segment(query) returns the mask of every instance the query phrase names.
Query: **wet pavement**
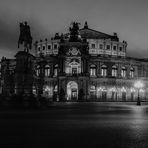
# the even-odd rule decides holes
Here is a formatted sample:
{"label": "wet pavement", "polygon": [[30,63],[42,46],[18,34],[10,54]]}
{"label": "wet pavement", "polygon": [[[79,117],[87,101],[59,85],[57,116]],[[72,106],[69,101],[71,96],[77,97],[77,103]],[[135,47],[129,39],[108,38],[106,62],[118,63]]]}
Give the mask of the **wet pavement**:
{"label": "wet pavement", "polygon": [[49,147],[53,148],[56,147],[74,148],[78,147],[81,148],[86,147],[93,148],[148,148],[148,106],[145,102],[140,106],[136,106],[135,103],[107,103],[96,102],[92,103],[56,103],[52,105],[47,109],[41,110],[0,110],[0,147],[26,147],[24,148],[31,147]]}

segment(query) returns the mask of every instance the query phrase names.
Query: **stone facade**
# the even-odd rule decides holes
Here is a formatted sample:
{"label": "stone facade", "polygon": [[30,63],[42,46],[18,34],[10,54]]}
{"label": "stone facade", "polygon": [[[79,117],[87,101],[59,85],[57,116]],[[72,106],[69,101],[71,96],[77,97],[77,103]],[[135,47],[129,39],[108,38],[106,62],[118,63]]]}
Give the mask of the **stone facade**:
{"label": "stone facade", "polygon": [[[51,100],[56,101],[137,101],[138,90],[134,87],[135,81],[140,80],[144,85],[144,87],[140,89],[140,96],[142,100],[148,100],[148,59],[140,59],[129,57],[127,55],[127,41],[120,41],[116,33],[109,35],[89,28],[86,22],[84,28],[77,30],[76,38],[72,39],[72,33],[63,34],[59,35],[57,32],[54,37],[49,40],[45,39],[35,43],[35,56],[31,59],[32,63],[32,72],[28,78],[28,82],[26,83],[32,82],[29,89],[34,95],[40,95],[46,97]],[[10,94],[10,89],[12,93],[16,93],[15,89],[17,89],[15,84],[16,80],[12,79],[16,77],[16,60],[9,60],[3,58],[1,62],[1,83],[2,93]],[[11,78],[12,81],[6,81]]]}

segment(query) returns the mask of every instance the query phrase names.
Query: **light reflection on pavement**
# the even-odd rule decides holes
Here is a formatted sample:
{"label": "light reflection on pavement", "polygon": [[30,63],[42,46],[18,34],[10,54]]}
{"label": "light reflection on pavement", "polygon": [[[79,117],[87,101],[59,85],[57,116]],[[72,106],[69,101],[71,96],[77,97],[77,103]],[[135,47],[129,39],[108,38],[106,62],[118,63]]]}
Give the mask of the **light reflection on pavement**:
{"label": "light reflection on pavement", "polygon": [[112,148],[148,148],[148,106],[143,103],[142,106],[137,106],[133,103],[103,103],[97,102],[99,103],[56,103],[51,106],[48,110],[30,110],[26,111],[22,110],[18,110],[0,111],[0,128],[1,144],[23,147],[31,147],[29,146],[38,147],[43,147],[47,146],[58,147],[88,147],[105,148],[103,147]]}

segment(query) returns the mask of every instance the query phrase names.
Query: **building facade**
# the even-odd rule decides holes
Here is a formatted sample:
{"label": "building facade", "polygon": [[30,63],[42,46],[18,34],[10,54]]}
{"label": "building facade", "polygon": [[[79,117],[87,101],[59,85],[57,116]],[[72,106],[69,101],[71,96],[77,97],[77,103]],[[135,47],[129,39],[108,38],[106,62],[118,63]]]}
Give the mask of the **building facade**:
{"label": "building facade", "polygon": [[[31,79],[33,79],[32,90],[31,90],[34,95],[40,95],[54,101],[137,101],[138,91],[140,91],[140,98],[145,101],[148,100],[148,60],[144,59],[140,59],[129,57],[127,55],[127,41],[120,41],[116,33],[111,35],[94,30],[89,28],[86,21],[83,28],[79,30],[79,23],[74,22],[69,29],[69,33],[59,35],[57,32],[54,37],[49,40],[45,39],[35,43],[35,54],[33,59],[32,57],[32,62],[33,70]],[[10,59],[2,58],[1,63],[1,92],[4,94],[10,94],[15,93],[17,88],[15,83],[16,79],[16,59]],[[138,79],[144,84],[144,87],[138,90],[134,87],[134,85]]]}

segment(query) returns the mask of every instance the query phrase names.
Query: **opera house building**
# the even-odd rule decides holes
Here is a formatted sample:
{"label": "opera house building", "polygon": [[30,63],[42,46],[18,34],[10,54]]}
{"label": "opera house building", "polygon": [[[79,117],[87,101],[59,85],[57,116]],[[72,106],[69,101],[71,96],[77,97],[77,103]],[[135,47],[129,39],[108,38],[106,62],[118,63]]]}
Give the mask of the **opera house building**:
{"label": "opera house building", "polygon": [[[19,94],[23,91],[24,94],[30,93],[36,96],[43,96],[52,101],[136,101],[138,96],[144,101],[148,100],[148,59],[140,59],[132,57],[128,57],[127,52],[128,48],[126,40],[121,42],[116,32],[111,35],[100,32],[90,28],[86,21],[82,28],[79,28],[79,24],[74,22],[69,29],[69,32],[65,34],[56,33],[55,36],[50,39],[36,41],[34,45],[34,55],[30,54],[30,58],[26,61],[30,63],[25,64],[22,62],[30,72],[25,76],[27,71],[16,63],[24,58],[20,57],[21,51],[16,54],[14,59],[8,59],[3,57],[1,61],[1,93],[5,95]],[[142,87],[136,86],[136,81],[140,81],[143,84]],[[24,91],[25,87],[29,88]],[[18,74],[23,70],[22,74]]]}

